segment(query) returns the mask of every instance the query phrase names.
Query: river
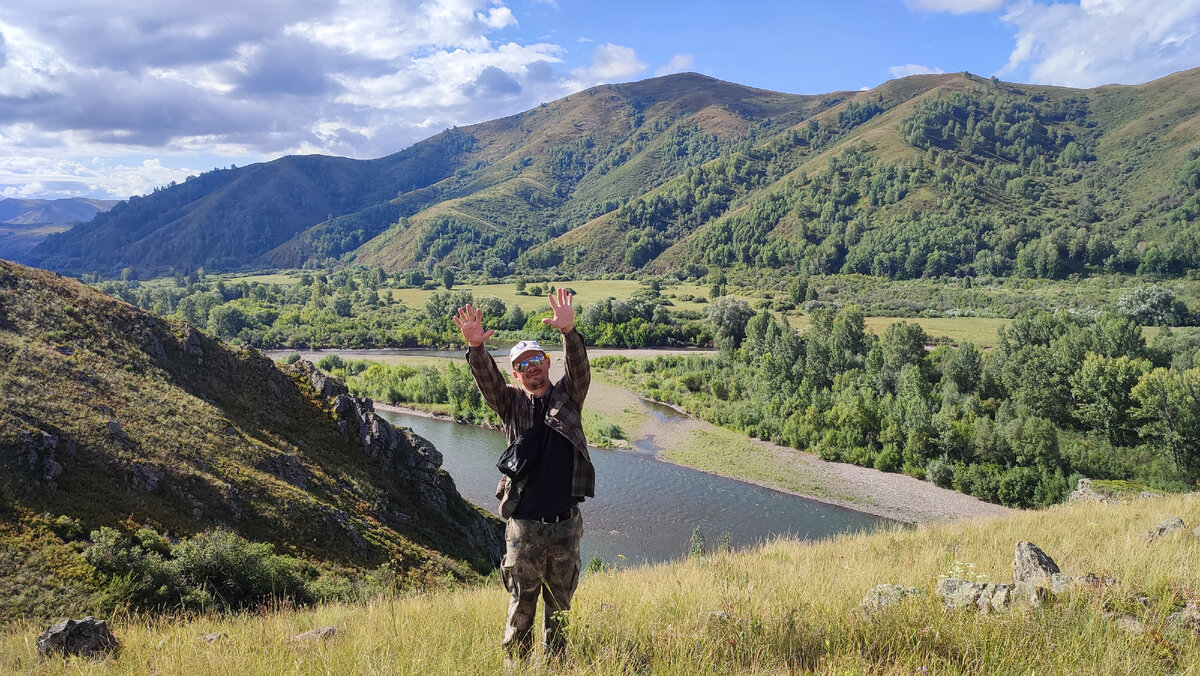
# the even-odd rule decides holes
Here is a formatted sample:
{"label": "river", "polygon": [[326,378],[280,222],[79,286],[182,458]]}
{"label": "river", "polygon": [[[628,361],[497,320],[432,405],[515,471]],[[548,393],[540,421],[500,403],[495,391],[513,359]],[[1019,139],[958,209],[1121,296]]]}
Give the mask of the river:
{"label": "river", "polygon": [[[649,564],[680,558],[688,553],[694,528],[698,528],[709,552],[718,546],[724,532],[733,548],[742,547],[781,535],[809,539],[867,530],[889,523],[885,519],[655,460],[652,450],[619,451],[590,448],[597,475],[596,496],[581,505],[586,529],[580,552],[584,563],[598,556],[606,563]],[[432,442],[444,456],[443,465],[465,498],[487,509],[496,509],[495,487],[500,476],[494,464],[506,441],[500,432],[420,416],[380,411],[380,415],[398,426],[408,427]],[[667,408],[654,411],[668,421],[674,412]]]}

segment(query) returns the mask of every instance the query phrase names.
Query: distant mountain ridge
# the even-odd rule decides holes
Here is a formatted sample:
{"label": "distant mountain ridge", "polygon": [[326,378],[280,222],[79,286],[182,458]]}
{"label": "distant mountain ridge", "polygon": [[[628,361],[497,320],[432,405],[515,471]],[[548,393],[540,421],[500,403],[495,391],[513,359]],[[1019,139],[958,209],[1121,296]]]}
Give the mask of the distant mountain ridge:
{"label": "distant mountain ridge", "polygon": [[118,200],[103,200],[88,198],[70,198],[51,200],[2,198],[0,202],[0,259],[12,259],[24,254],[51,234],[64,231],[76,223],[89,221],[98,213],[106,211],[116,204]]}
{"label": "distant mountain ridge", "polygon": [[310,261],[348,260],[390,271],[451,267],[499,277],[516,272],[587,274],[738,266],[812,273],[855,272],[895,278],[947,275],[1024,275],[1050,278],[1097,270],[1173,276],[1200,265],[1200,236],[1193,225],[1200,212],[1200,70],[1189,70],[1143,85],[1077,89],[1008,83],[964,73],[906,77],[866,91],[803,96],[753,89],[691,73],[596,87],[509,117],[443,132],[394,155],[366,162],[310,155],[209,173],[129,201],[64,234],[49,237],[24,260],[63,272],[136,270],[147,274],[175,270],[301,265]]}

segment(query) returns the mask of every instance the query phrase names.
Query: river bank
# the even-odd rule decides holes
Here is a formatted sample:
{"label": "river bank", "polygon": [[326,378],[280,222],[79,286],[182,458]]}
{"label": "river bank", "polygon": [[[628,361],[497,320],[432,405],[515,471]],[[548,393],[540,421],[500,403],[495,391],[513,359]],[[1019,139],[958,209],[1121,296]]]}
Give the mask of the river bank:
{"label": "river bank", "polygon": [[[990,503],[901,474],[890,473],[849,464],[825,461],[812,454],[746,437],[689,416],[665,421],[642,407],[646,414],[630,440],[634,446],[655,448],[659,460],[789,494],[905,523],[916,524],[938,523],[967,518],[1010,514],[1015,510]],[[600,381],[588,401],[597,400],[598,408],[613,409],[615,404],[627,404],[626,398],[609,390],[616,386]],[[376,402],[378,410],[453,422],[449,415],[407,406],[396,406]],[[636,405],[641,406],[635,395],[622,390]],[[644,452],[614,449],[618,452]]]}

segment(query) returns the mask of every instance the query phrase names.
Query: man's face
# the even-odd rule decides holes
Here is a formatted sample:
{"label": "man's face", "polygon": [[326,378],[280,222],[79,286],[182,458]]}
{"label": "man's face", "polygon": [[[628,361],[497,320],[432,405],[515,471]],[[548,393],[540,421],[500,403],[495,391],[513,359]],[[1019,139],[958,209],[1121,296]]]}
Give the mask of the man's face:
{"label": "man's face", "polygon": [[549,382],[550,358],[542,352],[532,352],[521,355],[519,362],[514,365],[513,376],[527,391],[536,392],[544,388]]}

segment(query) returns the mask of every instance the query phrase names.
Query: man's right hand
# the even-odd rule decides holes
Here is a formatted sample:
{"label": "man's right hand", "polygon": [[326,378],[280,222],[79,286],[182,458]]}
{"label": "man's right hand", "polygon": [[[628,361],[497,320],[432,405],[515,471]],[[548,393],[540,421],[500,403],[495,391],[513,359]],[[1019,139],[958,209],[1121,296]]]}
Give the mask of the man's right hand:
{"label": "man's right hand", "polygon": [[470,303],[464,307],[459,307],[457,315],[453,319],[467,343],[472,347],[481,346],[487,339],[493,335],[494,330],[485,331],[482,325],[482,309],[473,308]]}

